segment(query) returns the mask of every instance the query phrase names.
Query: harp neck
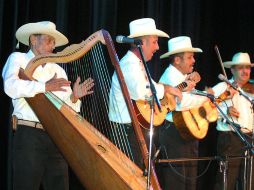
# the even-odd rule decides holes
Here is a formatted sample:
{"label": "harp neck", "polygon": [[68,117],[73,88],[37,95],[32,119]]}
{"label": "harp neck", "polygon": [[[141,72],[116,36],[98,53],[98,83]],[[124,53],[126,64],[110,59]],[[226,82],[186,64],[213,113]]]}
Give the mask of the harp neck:
{"label": "harp neck", "polygon": [[103,30],[101,30],[96,32],[90,36],[84,41],[78,44],[73,44],[67,47],[62,51],[61,52],[48,54],[35,56],[32,60],[30,60],[24,72],[29,79],[34,80],[33,75],[33,74],[37,67],[46,63],[66,63],[70,62],[79,58],[85,54],[99,41],[105,45],[105,41],[103,37]]}

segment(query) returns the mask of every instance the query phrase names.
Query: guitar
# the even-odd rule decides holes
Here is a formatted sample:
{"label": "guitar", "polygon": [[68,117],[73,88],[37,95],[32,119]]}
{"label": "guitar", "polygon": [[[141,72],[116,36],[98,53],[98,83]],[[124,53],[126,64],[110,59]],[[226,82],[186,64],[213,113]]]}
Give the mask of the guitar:
{"label": "guitar", "polygon": [[217,120],[218,116],[218,112],[216,106],[209,100],[202,105],[202,106],[188,110],[184,111],[176,111],[172,112],[173,119],[174,123],[180,134],[185,140],[202,139],[207,135],[209,124],[210,122],[214,122]]}
{"label": "guitar", "polygon": [[[154,117],[153,126],[160,126],[164,121],[166,117],[167,113],[168,113],[174,110],[176,106],[176,101],[174,96],[170,94],[166,93],[164,98],[161,101],[160,99],[161,107],[161,113],[159,110],[157,106],[158,105],[155,105],[154,112]],[[149,102],[146,100],[135,100],[137,101],[132,100],[134,107],[138,120],[140,124],[143,128],[149,129],[150,123],[150,117],[151,111]],[[185,82],[183,82],[178,85],[175,87],[182,91],[183,89],[187,87],[187,83]]]}

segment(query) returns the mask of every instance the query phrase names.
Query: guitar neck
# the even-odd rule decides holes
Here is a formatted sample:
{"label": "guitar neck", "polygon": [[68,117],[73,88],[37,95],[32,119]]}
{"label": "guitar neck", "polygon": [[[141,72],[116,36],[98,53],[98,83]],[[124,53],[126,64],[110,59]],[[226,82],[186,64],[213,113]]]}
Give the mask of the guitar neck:
{"label": "guitar neck", "polygon": [[185,82],[183,82],[179,84],[175,87],[177,88],[181,91],[185,88],[187,87],[187,83]]}

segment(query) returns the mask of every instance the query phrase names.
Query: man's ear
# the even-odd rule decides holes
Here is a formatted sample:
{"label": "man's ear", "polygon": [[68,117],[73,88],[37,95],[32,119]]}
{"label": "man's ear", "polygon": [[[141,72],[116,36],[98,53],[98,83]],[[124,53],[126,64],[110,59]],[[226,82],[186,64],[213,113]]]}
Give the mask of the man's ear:
{"label": "man's ear", "polygon": [[175,64],[179,65],[178,64],[180,63],[181,59],[179,56],[175,56],[174,59]]}
{"label": "man's ear", "polygon": [[34,35],[30,35],[29,39],[30,41],[30,43],[33,47],[35,45],[36,41],[36,36]]}
{"label": "man's ear", "polygon": [[231,66],[230,70],[232,75],[234,75],[235,69],[234,71],[234,67]]}

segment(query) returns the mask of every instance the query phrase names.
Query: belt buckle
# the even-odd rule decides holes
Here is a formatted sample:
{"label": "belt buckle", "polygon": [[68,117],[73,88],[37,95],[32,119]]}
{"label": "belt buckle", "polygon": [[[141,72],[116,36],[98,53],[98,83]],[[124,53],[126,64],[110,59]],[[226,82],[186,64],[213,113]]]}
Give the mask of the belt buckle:
{"label": "belt buckle", "polygon": [[36,123],[35,126],[35,128],[41,129],[45,131],[45,130],[42,124],[40,123]]}

